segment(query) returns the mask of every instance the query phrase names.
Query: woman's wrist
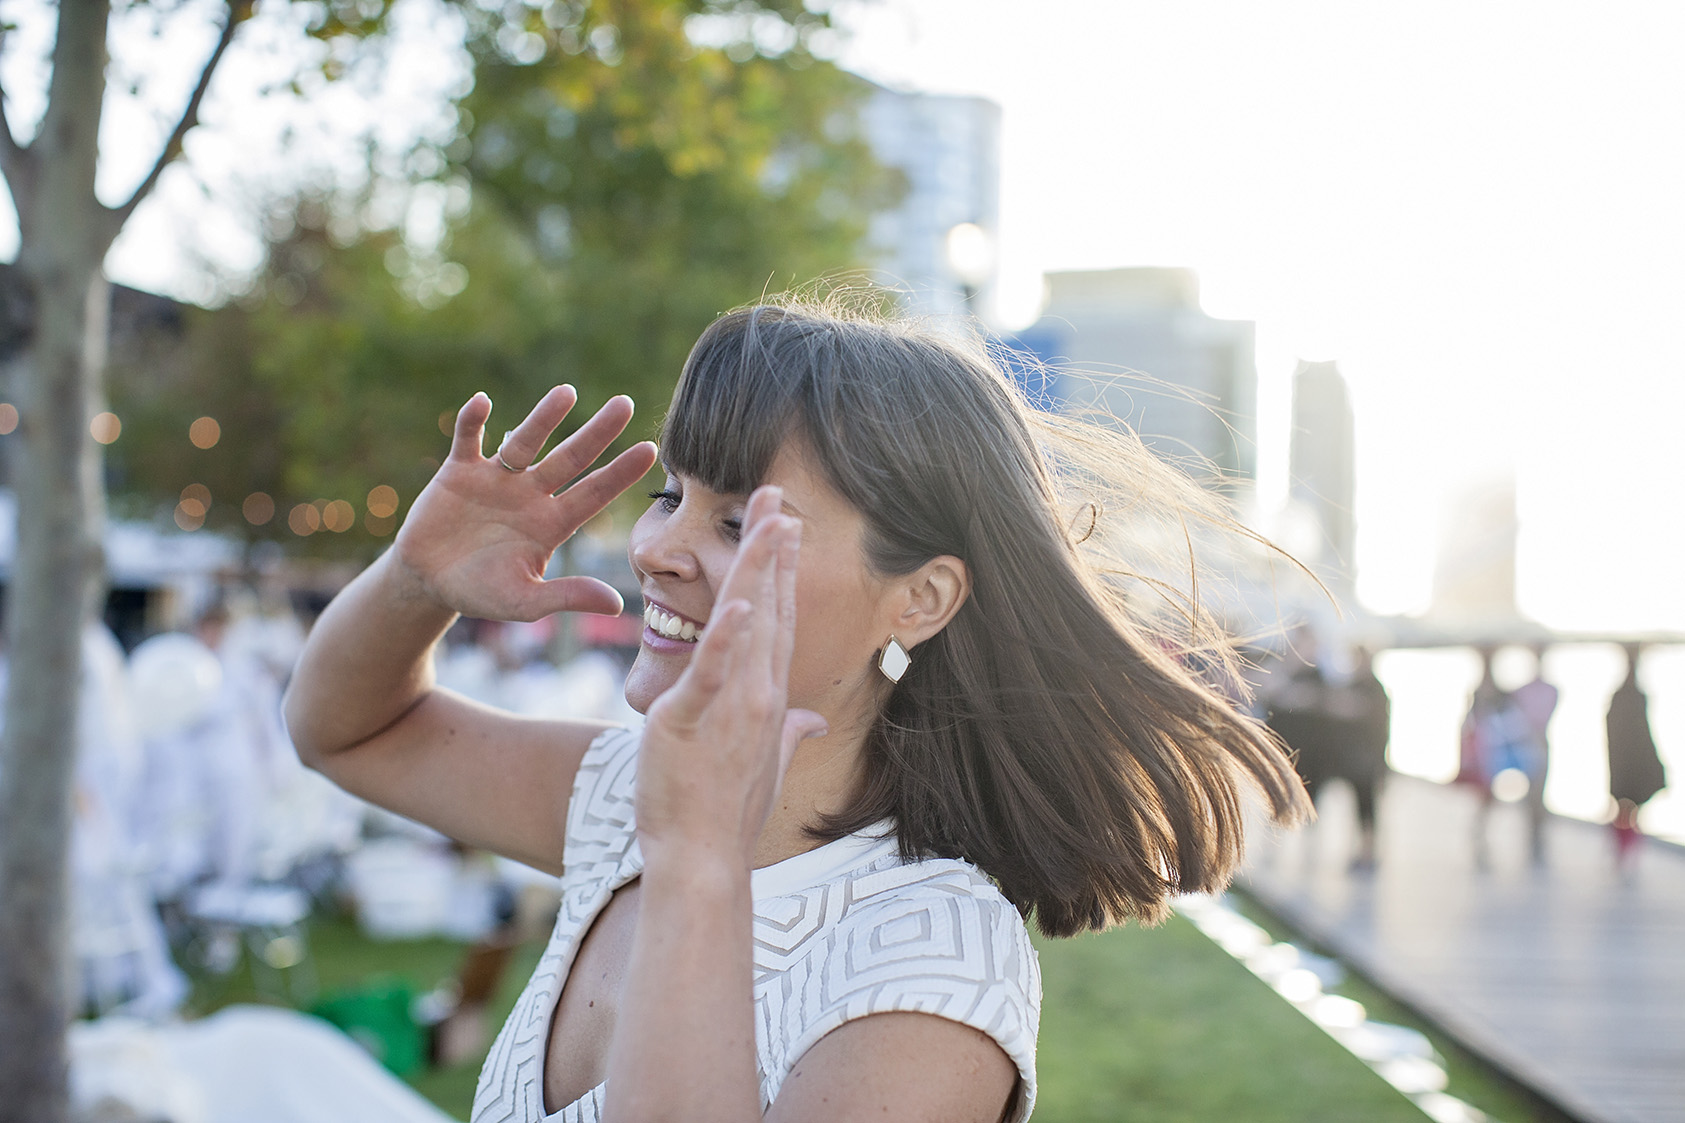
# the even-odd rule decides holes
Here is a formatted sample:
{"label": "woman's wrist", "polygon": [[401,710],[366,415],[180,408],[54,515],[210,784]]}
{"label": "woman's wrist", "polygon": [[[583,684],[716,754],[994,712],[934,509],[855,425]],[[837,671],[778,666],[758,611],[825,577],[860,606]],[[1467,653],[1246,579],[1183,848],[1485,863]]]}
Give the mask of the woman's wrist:
{"label": "woman's wrist", "polygon": [[751,879],[750,864],[740,848],[682,843],[675,840],[651,840],[640,836],[640,850],[645,858],[641,880],[647,892],[674,889],[694,899],[729,898],[747,891]]}

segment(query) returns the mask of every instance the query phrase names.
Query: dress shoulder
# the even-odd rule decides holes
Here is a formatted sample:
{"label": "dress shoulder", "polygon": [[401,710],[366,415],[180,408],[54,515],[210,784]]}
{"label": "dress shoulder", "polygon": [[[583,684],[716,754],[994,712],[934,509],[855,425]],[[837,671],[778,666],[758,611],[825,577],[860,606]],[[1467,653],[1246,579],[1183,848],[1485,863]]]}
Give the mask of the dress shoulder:
{"label": "dress shoulder", "polygon": [[881,1012],[918,1012],[949,1018],[993,1037],[1018,1068],[1023,1083],[1014,1119],[1026,1119],[1035,1099],[1035,1049],[1041,999],[1039,963],[1021,914],[979,870],[967,863],[947,858],[920,861],[879,863],[850,880],[846,906],[806,997],[804,1026],[788,1052],[792,1062],[827,1033],[849,1021]]}
{"label": "dress shoulder", "polygon": [[564,851],[564,879],[569,881],[604,866],[605,873],[618,866],[635,839],[634,809],[636,768],[642,731],[617,727],[605,731],[595,738],[581,759],[568,807],[566,837]]}

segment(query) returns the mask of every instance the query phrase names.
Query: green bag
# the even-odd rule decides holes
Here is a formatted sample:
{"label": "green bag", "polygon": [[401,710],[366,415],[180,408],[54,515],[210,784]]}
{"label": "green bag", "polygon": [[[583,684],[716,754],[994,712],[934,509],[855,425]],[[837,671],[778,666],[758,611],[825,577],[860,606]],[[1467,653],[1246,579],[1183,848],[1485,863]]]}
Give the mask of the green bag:
{"label": "green bag", "polygon": [[314,1003],[308,1012],[339,1028],[365,1048],[375,1059],[400,1078],[405,1078],[420,1069],[426,1060],[426,1033],[413,1017],[411,1010],[415,995],[414,988],[404,980],[378,979],[357,988],[333,992]]}

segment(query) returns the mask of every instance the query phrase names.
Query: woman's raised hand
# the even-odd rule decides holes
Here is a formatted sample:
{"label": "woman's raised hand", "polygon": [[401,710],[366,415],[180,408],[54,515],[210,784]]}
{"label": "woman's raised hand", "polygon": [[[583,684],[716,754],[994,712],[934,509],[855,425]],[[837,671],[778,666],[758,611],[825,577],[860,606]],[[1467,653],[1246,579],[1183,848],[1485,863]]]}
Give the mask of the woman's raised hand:
{"label": "woman's raised hand", "polygon": [[634,407],[627,396],[612,397],[589,421],[540,460],[538,452],[578,399],[572,386],[558,386],[547,393],[490,458],[482,455],[483,432],[493,404],[484,393],[474,394],[458,413],[449,457],[411,507],[394,545],[395,559],[425,596],[453,612],[489,619],[535,620],[558,611],[620,612],[620,595],[602,581],[583,577],[543,578],[550,556],[562,542],[652,468],[657,453],[652,442],[638,443],[601,467],[582,476],[630,422]]}
{"label": "woman's raised hand", "polygon": [[750,859],[797,743],[827,733],[824,717],[812,711],[787,709],[788,678],[796,625],[796,582],[801,536],[801,522],[780,512],[782,493],[777,487],[761,487],[751,496],[744,516],[742,541],[696,648],[679,680],[650,706],[639,761],[636,808],[640,844],[647,862],[657,861],[667,853],[720,858],[734,862]]}

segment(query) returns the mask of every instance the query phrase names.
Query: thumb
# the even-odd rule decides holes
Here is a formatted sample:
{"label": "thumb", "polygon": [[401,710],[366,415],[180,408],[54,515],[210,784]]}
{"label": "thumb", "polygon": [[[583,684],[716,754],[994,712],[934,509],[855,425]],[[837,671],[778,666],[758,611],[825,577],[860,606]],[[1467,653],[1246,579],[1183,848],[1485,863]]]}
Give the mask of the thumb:
{"label": "thumb", "polygon": [[536,620],[555,613],[565,611],[617,615],[623,610],[623,602],[619,593],[606,583],[594,578],[571,576],[541,581],[533,586],[525,600],[523,618]]}
{"label": "thumb", "polygon": [[786,712],[782,730],[780,761],[780,776],[788,766],[798,745],[807,738],[828,736],[829,728],[826,719],[817,712],[804,709],[791,709]]}

